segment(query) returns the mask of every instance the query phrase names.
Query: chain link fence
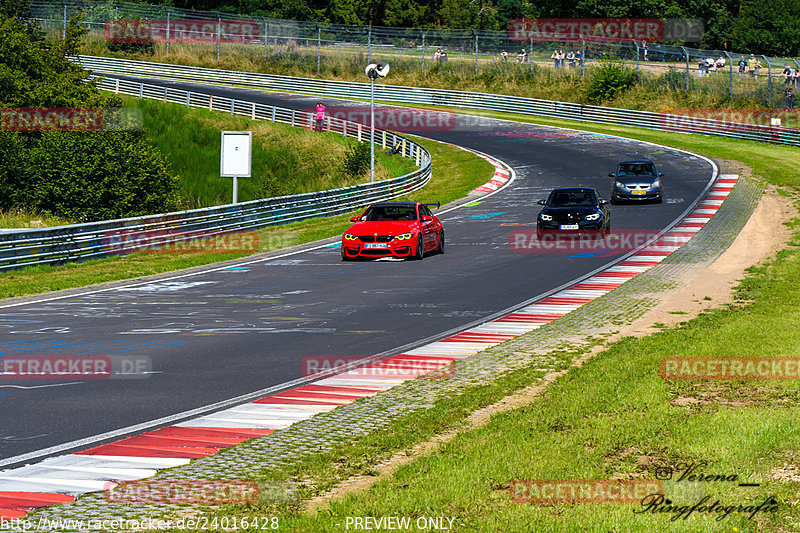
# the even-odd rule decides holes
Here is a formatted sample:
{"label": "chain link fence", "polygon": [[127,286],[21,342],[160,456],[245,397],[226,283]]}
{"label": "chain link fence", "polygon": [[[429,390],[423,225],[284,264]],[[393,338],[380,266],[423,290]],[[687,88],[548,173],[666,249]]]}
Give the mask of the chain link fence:
{"label": "chain link fence", "polygon": [[[318,72],[323,65],[373,62],[384,59],[407,70],[424,69],[442,65],[469,74],[512,68],[533,71],[535,66],[558,68],[584,78],[589,69],[611,59],[621,62],[647,76],[678,89],[706,92],[746,99],[770,107],[784,107],[783,91],[787,86],[800,87],[800,62],[790,58],[779,58],[638,41],[615,42],[575,41],[543,42],[518,36],[513,31],[362,26],[275,19],[108,0],[69,0],[60,2],[33,0],[32,15],[47,30],[63,33],[71,16],[82,13],[84,25],[90,30],[90,39],[123,42],[141,42],[151,38],[159,51],[168,54],[186,54],[196,57],[248,56],[277,61],[290,59],[311,74]],[[788,67],[794,75],[787,80],[784,71]],[[740,71],[740,61],[746,64]],[[554,57],[563,52],[563,58]]]}

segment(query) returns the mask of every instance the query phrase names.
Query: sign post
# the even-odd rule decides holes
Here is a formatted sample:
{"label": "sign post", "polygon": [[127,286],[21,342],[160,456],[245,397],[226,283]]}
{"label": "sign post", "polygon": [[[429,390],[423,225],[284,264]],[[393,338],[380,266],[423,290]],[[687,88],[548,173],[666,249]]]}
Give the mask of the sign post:
{"label": "sign post", "polygon": [[233,185],[232,204],[238,203],[238,177],[251,177],[252,145],[252,132],[248,131],[221,131],[221,148],[220,171],[221,177],[233,177]]}

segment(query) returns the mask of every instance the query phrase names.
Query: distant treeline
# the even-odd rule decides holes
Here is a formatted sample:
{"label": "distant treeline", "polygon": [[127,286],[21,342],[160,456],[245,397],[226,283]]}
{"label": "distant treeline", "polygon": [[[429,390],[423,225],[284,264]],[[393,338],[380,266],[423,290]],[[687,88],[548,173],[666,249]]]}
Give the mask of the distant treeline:
{"label": "distant treeline", "polygon": [[144,0],[149,3],[201,10],[210,10],[266,17],[345,24],[408,27],[470,28],[485,30],[505,30],[514,19],[547,17],[568,18],[689,18],[704,20],[706,31],[700,47],[779,56],[796,56],[800,51],[800,0],[656,0],[541,0],[537,2],[526,0],[290,0]]}

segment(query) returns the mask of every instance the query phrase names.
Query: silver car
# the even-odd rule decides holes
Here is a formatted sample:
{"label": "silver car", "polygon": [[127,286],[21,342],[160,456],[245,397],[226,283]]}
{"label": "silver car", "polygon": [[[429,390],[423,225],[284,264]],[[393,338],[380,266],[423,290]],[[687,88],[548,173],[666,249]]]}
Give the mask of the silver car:
{"label": "silver car", "polygon": [[633,160],[619,162],[616,172],[609,173],[609,177],[613,178],[612,186],[611,203],[615,204],[624,201],[652,201],[661,204],[663,197],[663,191],[661,179],[663,172],[658,172],[655,164],[648,160]]}

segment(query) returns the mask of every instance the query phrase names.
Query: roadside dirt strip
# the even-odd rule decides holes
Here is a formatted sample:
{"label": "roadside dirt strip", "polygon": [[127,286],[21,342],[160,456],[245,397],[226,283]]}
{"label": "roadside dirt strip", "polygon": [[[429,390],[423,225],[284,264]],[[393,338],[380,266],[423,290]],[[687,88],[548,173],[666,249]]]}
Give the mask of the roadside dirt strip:
{"label": "roadside dirt strip", "polygon": [[[699,204],[682,220],[657,241],[602,272],[504,316],[437,341],[377,362],[258,400],[164,428],[0,473],[0,517],[56,520],[65,518],[90,519],[173,517],[187,512],[187,505],[140,505],[109,502],[100,491],[110,488],[110,483],[150,478],[158,480],[246,480],[291,463],[304,456],[333,448],[334,444],[385,426],[393,417],[430,406],[436,397],[460,392],[502,371],[532,364],[542,366],[543,375],[557,365],[554,360],[537,356],[549,345],[598,326],[623,312],[629,320],[655,304],[646,298],[638,306],[620,305],[603,297],[627,288],[643,274],[676,260],[671,270],[679,272],[721,253],[745,223],[761,190],[750,182],[737,187],[738,175],[722,174]],[[713,233],[717,240],[702,239],[703,232],[737,189],[739,197]],[[515,343],[535,339],[528,333],[549,330],[549,340],[533,350],[515,351]],[[494,161],[496,172],[484,192],[493,191],[508,181],[509,169]],[[292,499],[292,488],[286,485],[268,496],[279,500]],[[583,321],[581,311],[596,304],[590,315],[601,323]],[[653,288],[671,286],[661,275]],[[687,245],[699,239],[705,241],[701,250]],[[67,531],[62,522],[53,531]]]}

